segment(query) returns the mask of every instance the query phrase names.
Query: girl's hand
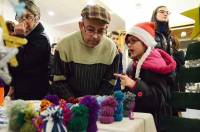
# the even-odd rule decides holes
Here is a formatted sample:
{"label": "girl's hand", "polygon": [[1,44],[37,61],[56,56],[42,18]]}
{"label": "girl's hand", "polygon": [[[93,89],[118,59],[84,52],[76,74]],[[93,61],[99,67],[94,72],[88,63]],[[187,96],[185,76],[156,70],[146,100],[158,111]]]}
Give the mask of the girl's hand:
{"label": "girl's hand", "polygon": [[119,77],[121,81],[121,84],[124,88],[125,86],[131,89],[134,87],[136,82],[132,79],[126,75],[114,73],[114,76]]}

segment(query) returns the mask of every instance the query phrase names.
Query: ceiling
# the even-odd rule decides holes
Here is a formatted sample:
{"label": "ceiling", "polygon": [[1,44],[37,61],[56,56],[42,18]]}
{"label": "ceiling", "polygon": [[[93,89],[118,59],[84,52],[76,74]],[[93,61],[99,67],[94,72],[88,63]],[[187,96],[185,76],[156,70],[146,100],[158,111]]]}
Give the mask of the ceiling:
{"label": "ceiling", "polygon": [[[65,32],[70,32],[74,31],[78,29],[78,21],[81,19],[80,14],[82,9],[84,8],[88,1],[86,0],[48,0],[48,4],[46,1],[42,0],[35,0],[41,10],[41,20],[50,26],[51,26],[60,31]],[[95,3],[101,5],[111,12],[112,16],[111,17],[112,20],[109,27],[109,30],[124,29],[125,25],[125,22],[116,14],[112,12],[111,11],[101,0],[95,0]],[[49,10],[54,12],[54,15],[52,16],[48,15]]]}
{"label": "ceiling", "polygon": [[[80,13],[81,11],[88,2],[92,2],[101,5],[110,11],[112,15],[112,19],[109,30],[123,30],[125,29],[125,25],[127,26],[132,25],[138,22],[147,21],[149,21],[152,13],[153,9],[159,5],[167,5],[170,10],[172,13],[170,17],[170,24],[173,26],[180,25],[184,23],[189,24],[194,23],[194,21],[188,18],[181,15],[179,14],[182,12],[189,9],[194,8],[200,5],[200,0],[150,0],[152,1],[146,0],[48,0],[48,2],[45,0],[35,0],[36,4],[37,3],[41,10],[42,14],[42,21],[60,31],[65,32],[70,32],[78,29],[78,23],[77,23],[80,19]],[[47,14],[49,11],[53,11],[54,15],[51,16]]]}
{"label": "ceiling", "polygon": [[[173,27],[182,25],[193,24],[194,20],[191,19],[184,16],[180,15],[181,12],[200,6],[200,0],[34,0],[41,10],[41,20],[45,25],[45,27],[52,41],[56,41],[58,40],[68,33],[78,30],[78,21],[81,19],[80,14],[82,9],[89,3],[95,3],[100,5],[107,9],[111,14],[111,22],[108,31],[115,30],[125,30],[139,22],[149,21],[152,13],[155,8],[160,5],[166,5],[172,13],[171,12],[170,19],[170,26]],[[8,0],[0,0],[0,7],[0,14],[3,14],[4,17],[9,20],[13,20],[15,13],[11,13],[13,9],[9,5]],[[51,15],[48,15],[50,11]],[[53,16],[52,14],[53,11]]]}

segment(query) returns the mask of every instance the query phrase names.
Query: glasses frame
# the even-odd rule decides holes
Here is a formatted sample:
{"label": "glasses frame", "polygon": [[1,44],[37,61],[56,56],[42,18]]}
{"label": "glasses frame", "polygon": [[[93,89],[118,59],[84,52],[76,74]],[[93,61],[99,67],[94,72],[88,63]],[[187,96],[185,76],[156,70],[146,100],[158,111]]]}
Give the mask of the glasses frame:
{"label": "glasses frame", "polygon": [[[86,26],[85,26],[84,22],[83,25],[85,33],[87,33],[91,35],[93,35],[97,34],[97,36],[102,36],[107,34],[107,28],[106,28],[102,30],[98,30],[92,27],[91,28]],[[93,28],[93,29],[92,30],[92,28]]]}
{"label": "glasses frame", "polygon": [[16,15],[16,19],[18,22],[22,22],[26,20],[33,20],[35,17],[35,15],[31,14],[27,14],[20,16],[21,17],[17,16]]}
{"label": "glasses frame", "polygon": [[171,14],[171,12],[163,10],[158,10],[157,13],[163,14],[167,13],[165,14],[169,15]]}

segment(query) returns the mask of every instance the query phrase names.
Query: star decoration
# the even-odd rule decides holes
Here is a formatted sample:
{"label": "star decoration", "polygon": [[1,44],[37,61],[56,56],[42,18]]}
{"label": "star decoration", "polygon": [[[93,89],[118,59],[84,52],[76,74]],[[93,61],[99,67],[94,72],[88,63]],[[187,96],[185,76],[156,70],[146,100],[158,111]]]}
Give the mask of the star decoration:
{"label": "star decoration", "polygon": [[[12,48],[14,47],[15,48],[25,45],[27,42],[27,40],[22,38],[17,37],[9,35],[9,33],[6,25],[4,20],[2,16],[0,16],[0,26],[3,30],[3,39],[5,43],[6,48],[7,47]],[[12,66],[16,67],[18,64],[17,60],[14,56],[10,61],[11,66]]]}
{"label": "star decoration", "polygon": [[196,7],[198,8],[194,8],[189,10],[182,13],[181,14],[194,20],[195,21],[194,28],[192,33],[191,38],[194,39],[198,37],[200,33],[200,7]]}
{"label": "star decoration", "polygon": [[17,48],[8,48],[4,46],[2,36],[2,30],[0,27],[0,78],[7,84],[9,84],[11,81],[11,75],[10,77],[8,69],[7,64],[11,58],[12,58],[17,54],[18,50]]}

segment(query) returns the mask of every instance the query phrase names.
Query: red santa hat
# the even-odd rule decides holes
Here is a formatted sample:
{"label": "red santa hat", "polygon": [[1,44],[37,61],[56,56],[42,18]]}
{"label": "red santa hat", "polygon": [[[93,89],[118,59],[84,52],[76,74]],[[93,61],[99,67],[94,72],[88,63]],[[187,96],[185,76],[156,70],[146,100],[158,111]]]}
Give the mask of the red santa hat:
{"label": "red santa hat", "polygon": [[157,43],[155,41],[155,24],[151,22],[143,22],[145,23],[140,23],[136,25],[127,31],[127,34],[125,38],[125,42],[127,43],[127,37],[131,35],[135,36],[136,37],[140,40],[148,47],[154,47]]}
{"label": "red santa hat", "polygon": [[147,49],[145,53],[143,55],[138,62],[136,69],[135,78],[139,78],[140,70],[143,63],[149,55],[150,54],[153,47],[156,46],[157,42],[155,40],[155,24],[151,22],[143,22],[145,23],[140,23],[136,25],[129,30],[128,29],[127,34],[125,38],[125,41],[128,45],[127,39],[128,41],[128,36],[134,36],[144,43],[147,47]]}

